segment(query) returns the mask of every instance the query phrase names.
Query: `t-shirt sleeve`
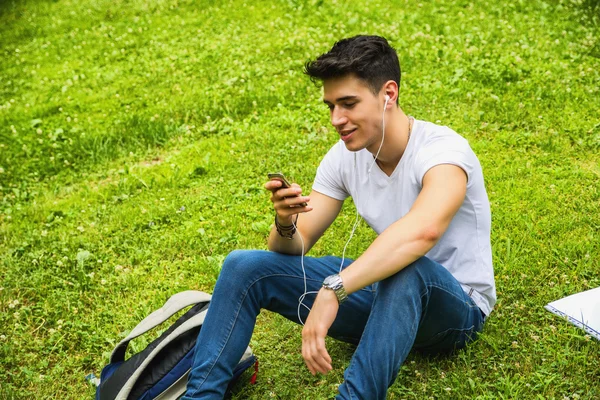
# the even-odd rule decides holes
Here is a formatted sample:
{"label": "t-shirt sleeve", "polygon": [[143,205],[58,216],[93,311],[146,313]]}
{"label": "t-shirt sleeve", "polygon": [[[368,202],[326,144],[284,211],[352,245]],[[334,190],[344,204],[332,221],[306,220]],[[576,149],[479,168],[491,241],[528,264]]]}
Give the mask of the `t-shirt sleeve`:
{"label": "t-shirt sleeve", "polygon": [[322,160],[318,168],[312,189],[318,192],[338,200],[343,201],[350,196],[345,186],[342,177],[342,172],[343,154],[337,143],[329,151]]}
{"label": "t-shirt sleeve", "polygon": [[432,168],[438,165],[447,164],[455,165],[464,170],[467,176],[467,181],[470,182],[477,160],[466,139],[457,135],[454,137],[446,137],[435,140],[425,145],[420,151],[416,159],[415,172],[417,181],[422,185],[423,179],[426,173]]}

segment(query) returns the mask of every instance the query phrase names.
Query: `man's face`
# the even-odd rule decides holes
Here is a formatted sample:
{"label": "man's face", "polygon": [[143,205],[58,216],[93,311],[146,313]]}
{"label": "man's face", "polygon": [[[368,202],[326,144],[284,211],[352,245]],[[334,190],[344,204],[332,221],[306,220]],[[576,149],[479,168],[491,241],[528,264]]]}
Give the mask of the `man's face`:
{"label": "man's face", "polygon": [[349,151],[356,151],[366,148],[372,152],[376,151],[379,145],[382,132],[381,122],[384,101],[372,93],[368,86],[358,78],[353,75],[348,75],[343,77],[324,80],[324,91],[323,102],[329,106],[331,121]]}

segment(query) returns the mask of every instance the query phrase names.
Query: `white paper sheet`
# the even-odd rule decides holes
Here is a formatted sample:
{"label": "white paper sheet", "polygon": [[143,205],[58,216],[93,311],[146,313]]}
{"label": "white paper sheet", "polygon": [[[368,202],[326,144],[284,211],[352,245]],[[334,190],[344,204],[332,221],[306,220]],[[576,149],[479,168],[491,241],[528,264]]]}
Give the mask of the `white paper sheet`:
{"label": "white paper sheet", "polygon": [[545,306],[547,310],[559,316],[567,318],[569,322],[585,330],[590,335],[600,341],[600,287],[575,294],[550,303]]}

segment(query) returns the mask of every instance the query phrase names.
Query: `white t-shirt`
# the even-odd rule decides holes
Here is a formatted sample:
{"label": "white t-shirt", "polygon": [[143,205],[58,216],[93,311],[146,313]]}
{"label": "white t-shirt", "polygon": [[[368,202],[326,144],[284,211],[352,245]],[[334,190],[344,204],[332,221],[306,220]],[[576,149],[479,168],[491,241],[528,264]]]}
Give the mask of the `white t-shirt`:
{"label": "white t-shirt", "polygon": [[496,295],[490,241],[491,213],[480,163],[466,140],[451,129],[425,121],[415,120],[408,145],[394,172],[388,177],[375,163],[369,175],[368,170],[374,159],[372,154],[365,149],[355,152],[348,151],[341,140],[332,147],[320,163],[313,186],[313,190],[342,201],[351,196],[361,216],[374,231],[378,234],[408,213],[421,190],[423,177],[430,168],[442,164],[451,164],[461,167],[466,173],[468,178],[466,195],[463,203],[442,237],[426,256],[442,265],[452,274],[485,314],[489,315],[496,301]]}

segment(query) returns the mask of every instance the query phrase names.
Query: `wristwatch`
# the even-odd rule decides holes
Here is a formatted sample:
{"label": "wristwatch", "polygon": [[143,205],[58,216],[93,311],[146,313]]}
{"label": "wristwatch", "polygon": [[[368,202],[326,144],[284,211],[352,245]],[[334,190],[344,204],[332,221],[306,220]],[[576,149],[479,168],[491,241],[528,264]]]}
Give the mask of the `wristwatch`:
{"label": "wristwatch", "polygon": [[322,287],[331,290],[335,293],[339,304],[342,304],[348,297],[346,292],[341,278],[339,274],[335,274],[327,277],[324,279]]}

